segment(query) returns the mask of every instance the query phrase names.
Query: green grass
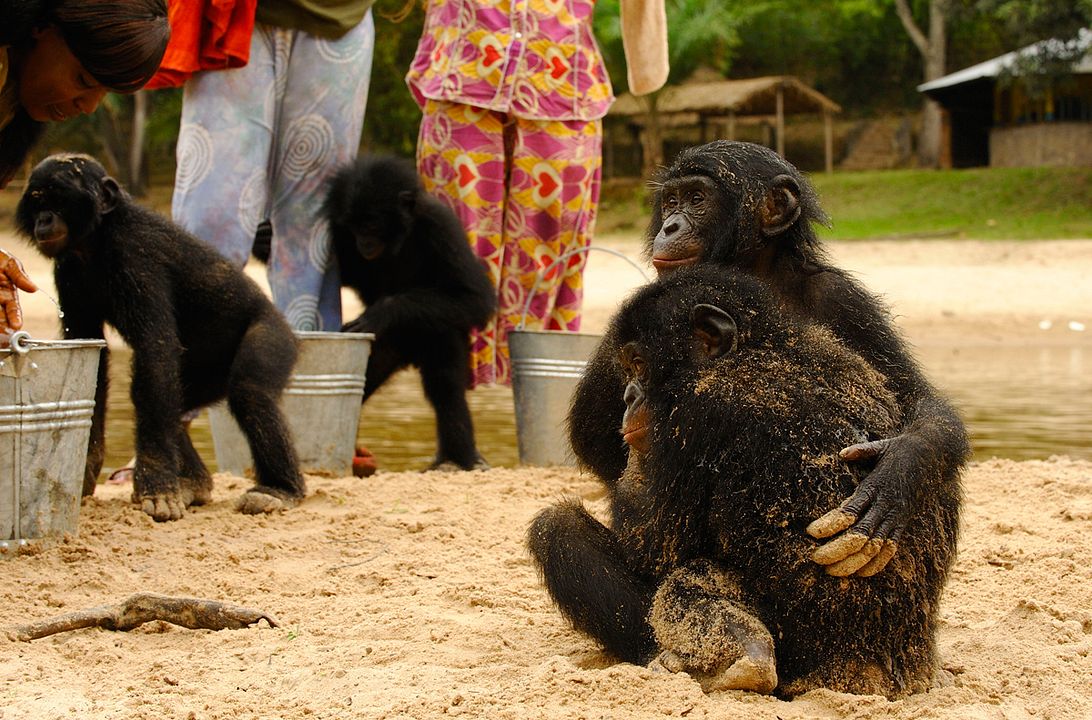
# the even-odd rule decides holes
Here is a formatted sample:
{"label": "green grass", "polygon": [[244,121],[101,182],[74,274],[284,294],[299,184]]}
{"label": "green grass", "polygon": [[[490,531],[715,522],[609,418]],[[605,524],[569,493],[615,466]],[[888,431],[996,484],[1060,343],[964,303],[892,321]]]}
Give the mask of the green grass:
{"label": "green grass", "polygon": [[[1092,168],[982,168],[944,171],[913,170],[819,173],[810,176],[819,194],[821,204],[833,222],[831,229],[820,228],[820,235],[826,239],[857,239],[934,237],[989,239],[1045,239],[1092,238]],[[613,180],[604,184],[597,231],[643,231],[649,216],[643,185],[636,181]]]}
{"label": "green grass", "polygon": [[832,227],[819,233],[826,239],[845,239],[949,236],[988,239],[1092,238],[1092,168],[986,168],[980,169],[942,171],[906,170],[821,174],[811,176],[824,208],[832,220]]}

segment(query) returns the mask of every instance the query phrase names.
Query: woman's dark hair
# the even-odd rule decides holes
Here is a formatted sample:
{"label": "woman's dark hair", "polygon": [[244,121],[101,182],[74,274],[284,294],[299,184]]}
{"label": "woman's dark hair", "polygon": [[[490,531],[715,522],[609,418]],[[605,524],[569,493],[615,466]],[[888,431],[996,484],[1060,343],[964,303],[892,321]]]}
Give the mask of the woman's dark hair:
{"label": "woman's dark hair", "polygon": [[[57,27],[72,53],[96,80],[110,90],[122,93],[134,92],[144,86],[158,70],[170,36],[166,0],[10,0],[4,27],[0,29],[0,45],[26,48],[31,42],[32,31],[52,25]],[[10,123],[0,131],[0,189],[9,182],[44,131],[44,124],[34,121],[20,108]]]}
{"label": "woman's dark hair", "polygon": [[45,22],[58,28],[72,53],[96,80],[110,90],[123,93],[135,92],[145,85],[158,69],[170,36],[166,0],[51,0]]}

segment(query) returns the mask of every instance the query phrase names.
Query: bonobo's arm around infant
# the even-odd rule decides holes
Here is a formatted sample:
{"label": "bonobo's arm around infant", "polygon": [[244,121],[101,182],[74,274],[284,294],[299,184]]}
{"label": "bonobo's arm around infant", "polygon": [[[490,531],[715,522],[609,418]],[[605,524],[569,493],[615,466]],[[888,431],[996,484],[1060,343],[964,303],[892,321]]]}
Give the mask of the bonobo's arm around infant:
{"label": "bonobo's arm around infant", "polygon": [[[871,464],[871,471],[842,504],[818,518],[807,529],[815,538],[831,538],[814,558],[837,573],[864,575],[879,572],[896,552],[899,540],[923,499],[936,491],[936,481],[954,477],[969,455],[969,443],[962,423],[951,405],[929,384],[895,329],[884,305],[845,272],[829,263],[811,224],[825,220],[813,190],[800,173],[769,149],[749,143],[718,141],[683,151],[663,175],[652,200],[654,207],[647,240],[652,262],[662,276],[681,266],[704,263],[746,271],[768,282],[786,308],[829,328],[840,341],[859,354],[886,378],[899,403],[903,422],[895,436],[846,447],[843,460]],[[612,361],[618,349],[604,346],[592,359],[576,391],[569,417],[570,439],[579,463],[595,472],[608,485],[615,483],[625,467],[626,449],[616,429],[625,407],[621,399],[624,386]]]}

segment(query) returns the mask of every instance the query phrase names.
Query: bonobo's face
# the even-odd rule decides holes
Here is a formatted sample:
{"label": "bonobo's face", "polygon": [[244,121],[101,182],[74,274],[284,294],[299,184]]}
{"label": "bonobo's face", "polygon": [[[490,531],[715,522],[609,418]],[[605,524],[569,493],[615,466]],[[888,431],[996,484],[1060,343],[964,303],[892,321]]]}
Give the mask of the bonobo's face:
{"label": "bonobo's face", "polygon": [[77,155],[56,155],[45,159],[33,171],[16,210],[16,225],[19,232],[33,240],[37,249],[46,257],[53,258],[82,241],[96,228],[103,215],[109,213],[115,206],[120,190],[116,182],[106,175],[101,165],[91,158]]}
{"label": "bonobo's face", "polygon": [[355,219],[352,228],[352,234],[355,240],[357,251],[365,260],[371,261],[377,259],[383,254],[385,247],[383,229],[378,217],[371,213],[361,213],[359,217]]}
{"label": "bonobo's face", "polygon": [[653,241],[652,252],[652,263],[660,274],[701,261],[705,257],[706,244],[711,244],[716,236],[726,228],[716,226],[730,222],[731,214],[725,206],[727,202],[712,179],[701,175],[692,175],[669,179],[663,185],[660,192],[659,214],[663,221]]}
{"label": "bonobo's face", "polygon": [[642,455],[647,453],[649,448],[649,433],[651,426],[651,416],[647,399],[647,391],[649,379],[649,369],[638,343],[631,342],[621,346],[619,359],[624,372],[627,384],[624,393],[626,408],[623,418],[621,430],[624,441],[635,451]]}
{"label": "bonobo's face", "polygon": [[[414,226],[414,211],[416,199],[414,191],[403,191],[393,198],[378,196],[369,197],[367,204],[354,206],[346,214],[346,218],[341,224],[352,234],[358,254],[367,261],[373,261],[383,257],[395,257],[400,253]],[[360,197],[354,197],[354,202],[360,202]]]}

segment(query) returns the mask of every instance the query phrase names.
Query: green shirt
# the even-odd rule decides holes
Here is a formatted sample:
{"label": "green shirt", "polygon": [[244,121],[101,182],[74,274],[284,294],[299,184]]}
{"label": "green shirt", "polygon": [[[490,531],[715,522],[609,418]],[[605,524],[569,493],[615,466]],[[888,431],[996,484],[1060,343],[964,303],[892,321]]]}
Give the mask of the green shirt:
{"label": "green shirt", "polygon": [[375,0],[259,0],[256,11],[255,21],[278,27],[300,30],[315,36],[328,39],[338,39],[358,24]]}

